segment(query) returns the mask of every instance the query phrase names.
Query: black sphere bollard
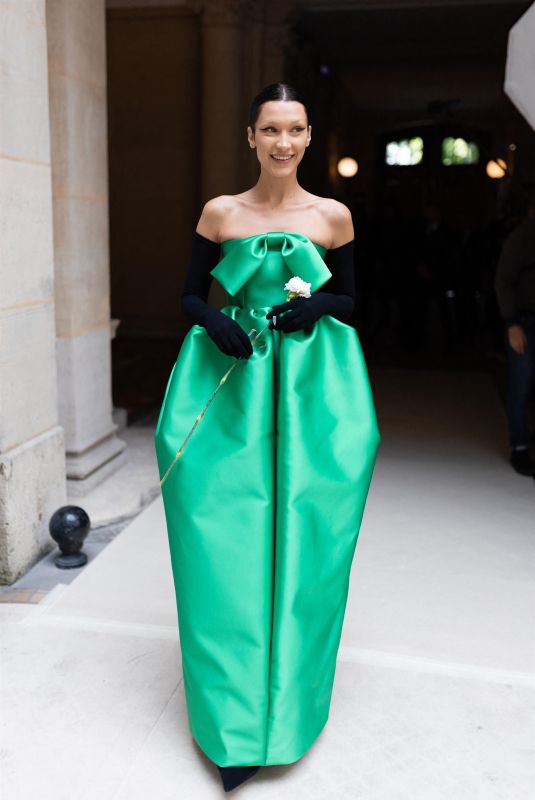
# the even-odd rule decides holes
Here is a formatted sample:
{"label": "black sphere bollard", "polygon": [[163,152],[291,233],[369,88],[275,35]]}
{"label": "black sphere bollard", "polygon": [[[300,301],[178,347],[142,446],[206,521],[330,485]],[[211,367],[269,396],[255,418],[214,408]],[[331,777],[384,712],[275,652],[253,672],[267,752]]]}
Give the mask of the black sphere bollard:
{"label": "black sphere bollard", "polygon": [[85,510],[78,506],[68,505],[57,509],[50,519],[49,526],[50,535],[58,545],[62,555],[55,556],[54,561],[57,567],[65,569],[83,566],[87,563],[87,554],[81,551],[84,541],[90,530],[90,519]]}

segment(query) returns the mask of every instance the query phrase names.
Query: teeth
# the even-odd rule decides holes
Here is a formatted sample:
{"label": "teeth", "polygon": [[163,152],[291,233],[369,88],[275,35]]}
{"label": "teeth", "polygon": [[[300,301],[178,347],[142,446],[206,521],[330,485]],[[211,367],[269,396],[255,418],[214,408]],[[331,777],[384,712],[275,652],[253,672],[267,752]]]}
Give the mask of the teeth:
{"label": "teeth", "polygon": [[283,157],[282,157],[274,155],[272,157],[276,160],[282,161],[286,161],[291,159],[292,157],[293,156]]}

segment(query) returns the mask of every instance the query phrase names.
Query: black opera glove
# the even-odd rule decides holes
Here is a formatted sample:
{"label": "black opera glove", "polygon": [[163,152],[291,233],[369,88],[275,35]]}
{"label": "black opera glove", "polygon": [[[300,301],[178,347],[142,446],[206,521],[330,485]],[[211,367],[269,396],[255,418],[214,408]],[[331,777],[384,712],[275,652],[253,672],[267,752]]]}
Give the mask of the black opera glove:
{"label": "black opera glove", "polygon": [[220,244],[211,240],[195,231],[193,237],[191,257],[181,295],[182,309],[185,316],[192,322],[205,328],[211,339],[224,354],[239,358],[249,358],[253,352],[253,346],[248,335],[238,322],[212,306],[207,302],[209,291],[213,278],[211,271],[218,262],[220,254]]}
{"label": "black opera glove", "polygon": [[325,314],[332,316],[344,322],[350,320],[355,304],[356,295],[354,263],[354,239],[341,246],[327,250],[325,256],[325,261],[331,272],[331,277],[323,285],[323,291],[313,293],[307,298],[301,296],[282,304],[273,306],[266,316],[269,320],[277,314],[275,327],[272,322],[269,327],[273,327],[286,333],[302,329],[310,333],[318,319]]}

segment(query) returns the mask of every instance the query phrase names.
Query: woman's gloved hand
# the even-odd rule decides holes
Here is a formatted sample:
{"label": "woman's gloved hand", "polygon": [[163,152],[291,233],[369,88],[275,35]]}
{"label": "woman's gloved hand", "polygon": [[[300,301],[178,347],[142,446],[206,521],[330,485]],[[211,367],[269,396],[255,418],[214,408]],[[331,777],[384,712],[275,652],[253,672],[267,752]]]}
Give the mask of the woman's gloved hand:
{"label": "woman's gloved hand", "polygon": [[303,329],[309,334],[319,318],[326,314],[347,323],[351,317],[355,303],[354,246],[354,239],[344,244],[326,251],[325,261],[331,273],[331,278],[324,283],[322,292],[314,292],[308,297],[298,297],[285,303],[273,306],[266,316],[269,320],[277,314],[276,324],[268,326],[287,333]]}
{"label": "woman's gloved hand", "polygon": [[271,319],[275,314],[277,317],[275,326],[271,321],[269,328],[273,328],[285,332],[291,332],[299,330],[311,331],[315,323],[326,311],[328,304],[319,292],[307,298],[301,296],[293,299],[282,304],[274,305],[271,310],[266,314],[266,318]]}
{"label": "woman's gloved hand", "polygon": [[210,308],[210,311],[206,314],[203,323],[207,333],[221,351],[227,355],[237,358],[243,357],[247,359],[253,354],[253,347],[250,339],[247,334],[237,322],[217,309]]}
{"label": "woman's gloved hand", "polygon": [[276,314],[276,325],[270,324],[270,328],[275,328],[286,333],[301,330],[310,333],[318,319],[326,313],[341,319],[346,319],[351,313],[353,306],[353,301],[351,297],[346,295],[341,295],[325,292],[317,292],[308,297],[297,297],[285,303],[273,306],[266,316],[269,320]]}

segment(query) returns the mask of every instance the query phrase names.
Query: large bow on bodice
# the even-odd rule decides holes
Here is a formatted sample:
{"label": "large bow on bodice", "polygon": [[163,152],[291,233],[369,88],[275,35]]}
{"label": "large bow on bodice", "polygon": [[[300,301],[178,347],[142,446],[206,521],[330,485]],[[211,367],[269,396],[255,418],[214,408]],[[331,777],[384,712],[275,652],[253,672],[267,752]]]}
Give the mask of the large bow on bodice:
{"label": "large bow on bodice", "polygon": [[270,232],[230,241],[232,246],[215,267],[210,272],[230,295],[235,295],[244,284],[253,276],[267,256],[268,248],[279,248],[283,260],[292,276],[297,275],[311,284],[311,293],[323,285],[332,275],[314,243],[303,234],[283,232]]}

